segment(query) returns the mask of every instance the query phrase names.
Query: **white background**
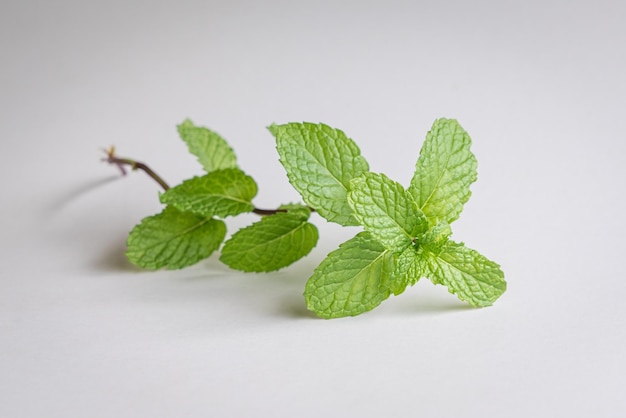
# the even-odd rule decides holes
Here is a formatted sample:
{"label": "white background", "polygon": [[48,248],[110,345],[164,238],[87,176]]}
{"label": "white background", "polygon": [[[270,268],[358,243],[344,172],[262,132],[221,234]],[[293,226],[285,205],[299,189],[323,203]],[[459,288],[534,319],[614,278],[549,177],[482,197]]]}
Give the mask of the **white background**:
{"label": "white background", "polygon": [[[2,187],[0,240],[0,417],[346,417],[421,416],[425,417],[542,416],[618,417],[624,415],[626,283],[623,242],[625,229],[626,7],[622,1],[267,1],[54,1],[3,0],[0,6],[0,176]],[[202,172],[174,130],[186,116],[223,134],[237,151],[240,165],[261,186],[256,205],[269,208],[298,199],[280,166],[267,125],[291,121],[323,122],[343,130],[359,144],[371,167],[407,185],[423,139],[434,119],[444,116],[458,119],[473,138],[480,176],[461,218],[453,225],[454,237],[503,265],[509,288],[493,307],[475,310],[425,280],[371,312],[355,318],[322,321],[306,311],[302,293],[307,278],[325,255],[358,230],[335,226],[314,215],[322,238],[310,256],[289,268],[272,274],[240,274],[220,264],[216,256],[184,271],[142,272],[124,259],[125,235],[141,218],[159,211],[158,187],[140,172],[122,178],[114,167],[101,163],[101,148],[116,144],[119,154],[145,161],[172,184]],[[228,220],[230,232],[257,219],[252,214]]]}

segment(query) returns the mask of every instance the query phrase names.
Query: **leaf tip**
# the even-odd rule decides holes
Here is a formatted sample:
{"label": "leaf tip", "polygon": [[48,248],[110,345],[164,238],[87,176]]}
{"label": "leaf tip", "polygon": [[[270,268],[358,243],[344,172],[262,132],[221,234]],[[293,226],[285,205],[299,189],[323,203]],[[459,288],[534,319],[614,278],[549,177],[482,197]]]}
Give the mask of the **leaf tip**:
{"label": "leaf tip", "polygon": [[279,127],[280,126],[275,123],[273,123],[265,128],[274,136],[276,136],[278,132]]}

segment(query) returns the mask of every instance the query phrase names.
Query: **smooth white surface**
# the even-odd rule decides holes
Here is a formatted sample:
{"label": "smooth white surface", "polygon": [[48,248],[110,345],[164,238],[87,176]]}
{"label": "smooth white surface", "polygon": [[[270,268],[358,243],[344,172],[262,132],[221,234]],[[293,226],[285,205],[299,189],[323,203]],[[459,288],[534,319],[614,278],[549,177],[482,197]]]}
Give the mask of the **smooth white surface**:
{"label": "smooth white surface", "polygon": [[[625,303],[624,259],[626,152],[625,140],[626,8],[621,1],[565,1],[273,2],[21,1],[0,3],[0,176],[3,185],[0,248],[0,415],[4,417],[320,417],[623,416],[626,410]],[[116,143],[119,153],[146,161],[173,184],[201,171],[176,135],[175,126],[187,116],[224,134],[236,150],[241,166],[259,182],[258,207],[298,200],[278,162],[268,123],[306,120],[326,123],[342,129],[358,142],[371,167],[407,184],[422,140],[435,117],[456,117],[471,134],[479,164],[479,180],[461,218],[453,225],[454,237],[502,264],[510,289],[491,309],[473,310],[427,280],[361,317],[324,322],[307,313],[301,296],[306,279],[326,254],[355,233],[315,218],[322,239],[312,255],[282,272],[249,276],[229,270],[213,258],[185,271],[139,272],[123,259],[125,234],[144,216],[158,212],[157,186],[139,172],[121,179],[115,169],[98,162],[100,148]],[[231,232],[256,218],[245,216],[228,222]]]}

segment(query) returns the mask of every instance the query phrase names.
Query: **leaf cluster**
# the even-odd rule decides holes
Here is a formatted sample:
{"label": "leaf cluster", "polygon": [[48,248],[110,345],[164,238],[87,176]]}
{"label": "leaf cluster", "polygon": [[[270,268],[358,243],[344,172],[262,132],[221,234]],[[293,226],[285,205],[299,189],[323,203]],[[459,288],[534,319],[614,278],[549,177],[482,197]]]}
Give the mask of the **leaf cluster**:
{"label": "leaf cluster", "polygon": [[[268,127],[276,140],[277,150],[290,182],[302,197],[304,204],[281,205],[277,210],[258,211],[252,202],[258,191],[257,183],[238,167],[234,152],[219,134],[186,120],[178,128],[180,136],[203,167],[205,174],[185,181],[160,195],[160,201],[167,206],[161,213],[144,219],[129,235],[127,256],[135,265],[150,269],[187,267],[209,256],[221,247],[220,260],[233,269],[248,272],[269,272],[285,267],[310,253],[318,241],[318,230],[309,220],[312,210],[328,221],[345,226],[361,226],[364,230],[329,254],[314,271],[306,285],[304,294],[308,309],[325,318],[353,316],[373,309],[392,294],[398,295],[423,277],[446,287],[460,299],[476,307],[489,306],[506,290],[506,283],[499,265],[461,243],[451,240],[450,224],[458,218],[471,194],[470,186],[477,178],[477,161],[470,149],[471,141],[466,131],[454,119],[437,119],[428,133],[415,166],[415,173],[407,188],[383,174],[371,172],[356,143],[343,132],[323,124],[291,123]],[[265,214],[260,220],[236,232],[223,244],[227,232],[224,218],[250,212]]]}

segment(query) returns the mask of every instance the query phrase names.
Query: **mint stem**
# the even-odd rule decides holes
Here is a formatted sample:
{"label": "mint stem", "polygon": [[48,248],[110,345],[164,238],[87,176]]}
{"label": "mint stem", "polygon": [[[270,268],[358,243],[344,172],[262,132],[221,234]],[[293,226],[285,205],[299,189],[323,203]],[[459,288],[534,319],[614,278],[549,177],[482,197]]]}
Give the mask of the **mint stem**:
{"label": "mint stem", "polygon": [[287,212],[287,210],[285,209],[264,209],[256,208],[256,207],[251,211],[254,213],[263,216],[271,215],[282,212]]}
{"label": "mint stem", "polygon": [[106,151],[107,157],[103,160],[111,164],[118,166],[123,176],[127,174],[124,166],[130,166],[132,170],[141,170],[143,171],[156,182],[166,191],[170,188],[168,184],[157,174],[150,167],[144,163],[140,162],[127,158],[120,158],[115,155],[115,148],[112,146]]}
{"label": "mint stem", "polygon": [[[122,175],[126,175],[127,173],[125,166],[129,166],[133,170],[139,170],[143,171],[151,178],[160,185],[163,190],[167,191],[170,187],[161,177],[146,164],[127,158],[120,158],[115,155],[115,147],[111,146],[106,152],[107,157],[102,160],[110,164],[115,165],[120,169]],[[256,207],[251,211],[258,215],[265,216],[288,211],[285,209],[261,209]],[[314,209],[309,207],[312,213]]]}

